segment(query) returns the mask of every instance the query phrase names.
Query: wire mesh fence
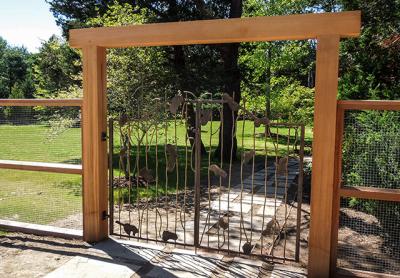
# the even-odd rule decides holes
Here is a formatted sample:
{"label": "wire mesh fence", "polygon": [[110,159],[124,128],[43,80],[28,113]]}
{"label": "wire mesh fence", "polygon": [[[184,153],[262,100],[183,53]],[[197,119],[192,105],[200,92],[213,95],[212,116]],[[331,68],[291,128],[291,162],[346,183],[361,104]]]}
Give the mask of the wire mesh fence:
{"label": "wire mesh fence", "polygon": [[10,160],[59,163],[76,164],[81,164],[81,144],[80,107],[0,107],[0,145],[1,151],[0,156],[0,160]]}
{"label": "wire mesh fence", "polygon": [[359,270],[398,275],[400,271],[400,203],[396,202],[369,200],[364,199],[344,198],[341,201],[340,218],[340,227],[338,235],[338,257],[337,266]]}
{"label": "wire mesh fence", "polygon": [[57,227],[73,229],[82,229],[82,196],[81,192],[82,184],[81,177],[77,175],[38,172],[14,170],[6,170],[0,169],[0,219],[53,226]]}
{"label": "wire mesh fence", "polygon": [[[157,118],[144,117],[144,113],[138,113],[132,120],[126,115],[121,115],[114,123],[113,154],[113,177],[110,181],[113,191],[111,198],[114,203],[112,207],[111,228],[116,235],[133,238],[172,243],[247,254],[261,254],[286,258],[285,248],[278,254],[274,254],[274,247],[279,245],[286,246],[286,241],[291,239],[294,253],[298,224],[295,216],[293,224],[286,222],[290,214],[295,214],[299,206],[295,208],[292,203],[298,200],[298,176],[302,163],[304,143],[299,125],[271,123],[265,118],[257,117],[244,108],[226,110],[227,101],[221,100],[190,100],[186,97],[176,96],[172,100],[163,102],[158,101]],[[233,124],[234,128],[224,128],[224,124]]]}
{"label": "wire mesh fence", "polygon": [[[37,167],[49,163],[53,163],[59,167],[66,165],[81,165],[81,142],[80,107],[45,107],[41,106],[31,107],[2,106],[0,110],[0,162],[7,163],[11,161],[16,164],[25,163]],[[65,228],[82,229],[82,180],[80,175],[76,175],[42,172],[0,169],[0,219],[47,225]]]}
{"label": "wire mesh fence", "polygon": [[[337,266],[359,270],[390,274],[400,274],[400,202],[383,201],[351,197],[341,199],[340,208],[338,240]],[[357,186],[394,189],[400,189],[400,111],[361,111],[345,110],[342,150],[342,182],[344,186]]]}
{"label": "wire mesh fence", "polygon": [[400,188],[400,111],[361,111],[347,110],[345,113],[344,124],[343,147],[343,166],[342,173],[343,184],[347,186],[360,186],[386,188]]}

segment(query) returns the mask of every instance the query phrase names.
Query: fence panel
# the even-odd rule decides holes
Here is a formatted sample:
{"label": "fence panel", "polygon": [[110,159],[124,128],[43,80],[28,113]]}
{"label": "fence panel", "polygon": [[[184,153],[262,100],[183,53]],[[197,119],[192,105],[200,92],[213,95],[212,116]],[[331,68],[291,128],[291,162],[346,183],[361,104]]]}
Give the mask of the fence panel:
{"label": "fence panel", "polygon": [[341,101],[338,107],[343,126],[339,148],[338,178],[339,176],[339,204],[338,226],[336,231],[337,239],[337,259],[335,263],[338,268],[338,273],[368,273],[372,275],[391,275],[400,273],[400,131],[400,102],[356,101]]}
{"label": "fence panel", "polygon": [[82,228],[82,179],[80,175],[82,171],[81,160],[81,100],[32,100],[0,100],[0,174],[0,225],[11,230],[31,231],[46,234],[56,234],[61,236],[63,232],[80,237]]}

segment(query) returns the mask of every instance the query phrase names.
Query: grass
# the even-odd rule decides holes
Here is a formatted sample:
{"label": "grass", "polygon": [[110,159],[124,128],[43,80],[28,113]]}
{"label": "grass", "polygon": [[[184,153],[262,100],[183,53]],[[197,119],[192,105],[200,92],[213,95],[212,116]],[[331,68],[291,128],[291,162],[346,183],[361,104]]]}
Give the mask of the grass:
{"label": "grass", "polygon": [[[81,211],[82,204],[81,191],[81,177],[76,175],[70,175],[28,171],[6,170],[0,170],[0,218],[42,224],[50,223]],[[53,139],[49,139],[49,127],[42,125],[0,125],[0,159],[7,160],[71,163],[80,163],[81,156],[80,129],[76,128],[69,129]]]}
{"label": "grass", "polygon": [[0,170],[0,182],[1,186],[0,195],[0,218],[26,222],[33,222],[39,224],[47,224],[66,217],[72,214],[81,212],[81,177],[76,175],[71,175],[48,173],[8,170]]}
{"label": "grass", "polygon": [[[82,204],[81,189],[81,176],[73,175],[7,170],[0,170],[0,218],[44,224],[50,223],[81,211]],[[71,128],[57,136],[49,138],[49,127],[42,125],[4,125],[0,126],[0,159],[48,162],[71,163],[81,163],[81,130],[77,128]],[[175,140],[174,122],[170,122],[167,132],[167,143],[177,144],[178,150],[179,175],[174,172],[168,174],[168,182],[165,172],[165,159],[164,155],[165,131],[160,131],[158,141],[159,173],[158,194],[162,194],[175,192],[176,187],[180,188],[184,187],[185,173],[185,126],[181,123],[177,123]],[[254,142],[256,151],[259,156],[265,153],[264,148],[264,138],[257,137],[253,138],[254,125],[249,120],[244,123],[240,121],[237,129],[239,151],[240,155],[243,139],[243,149],[252,149]],[[202,127],[202,139],[207,151],[210,146],[210,135],[212,151],[218,144],[218,132],[219,122],[214,122]],[[156,169],[155,159],[156,153],[155,137],[148,136],[149,147],[147,158],[149,169]],[[118,130],[115,130],[114,161],[114,174],[117,178],[122,174],[119,169],[119,159],[120,141]],[[284,128],[272,129],[273,133],[280,133],[278,150],[285,154],[288,130]],[[156,189],[154,184],[147,188],[142,188],[138,191],[140,196],[154,196]],[[146,155],[143,146],[140,150],[139,169],[146,164]],[[208,156],[202,160],[202,177],[207,175]],[[267,153],[270,155],[274,154],[274,146],[271,140],[267,140]],[[310,145],[312,133],[311,128],[306,128],[306,143]],[[187,173],[188,184],[192,184],[193,174],[189,167]],[[255,133],[262,133],[264,128],[256,128]],[[122,194],[124,199],[128,199],[126,190]],[[132,197],[136,199],[136,190],[132,190]],[[190,144],[187,155],[190,162]],[[135,165],[136,161],[133,157],[130,164]],[[291,142],[295,132],[291,130]]]}

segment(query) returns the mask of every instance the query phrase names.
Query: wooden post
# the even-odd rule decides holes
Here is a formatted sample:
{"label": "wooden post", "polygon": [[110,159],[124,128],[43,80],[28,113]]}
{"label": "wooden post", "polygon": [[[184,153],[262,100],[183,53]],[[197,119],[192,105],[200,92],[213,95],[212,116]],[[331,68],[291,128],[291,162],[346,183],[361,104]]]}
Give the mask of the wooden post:
{"label": "wooden post", "polygon": [[311,218],[309,240],[309,248],[308,273],[309,277],[329,277],[330,273],[331,251],[331,230],[333,223],[332,217],[334,202],[333,203],[335,177],[334,173],[336,128],[337,98],[338,76],[339,42],[339,36],[330,35],[317,37],[318,42],[317,47],[315,99],[314,124],[313,155],[312,183],[311,190]]}
{"label": "wooden post", "polygon": [[83,236],[85,241],[90,242],[96,242],[108,238],[108,228],[106,216],[108,204],[107,171],[107,146],[105,137],[107,128],[106,117],[107,112],[106,93],[106,52],[104,48],[93,46],[88,46],[83,48],[83,86],[84,92],[82,113],[83,115],[83,156]]}

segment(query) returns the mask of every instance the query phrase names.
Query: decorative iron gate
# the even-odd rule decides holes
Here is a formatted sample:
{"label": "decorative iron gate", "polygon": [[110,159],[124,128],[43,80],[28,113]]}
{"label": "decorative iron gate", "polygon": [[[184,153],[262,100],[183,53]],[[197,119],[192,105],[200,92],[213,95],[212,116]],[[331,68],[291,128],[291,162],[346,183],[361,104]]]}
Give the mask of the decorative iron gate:
{"label": "decorative iron gate", "polygon": [[[304,125],[270,122],[266,117],[259,117],[248,110],[245,103],[242,107],[226,94],[220,99],[189,99],[187,94],[174,97],[168,104],[155,102],[157,115],[140,114],[132,119],[122,114],[118,120],[112,119],[109,123],[109,134],[110,162],[110,234],[124,237],[218,250],[232,253],[253,254],[299,260],[304,146]],[[293,240],[292,252],[287,253],[286,241]]]}

